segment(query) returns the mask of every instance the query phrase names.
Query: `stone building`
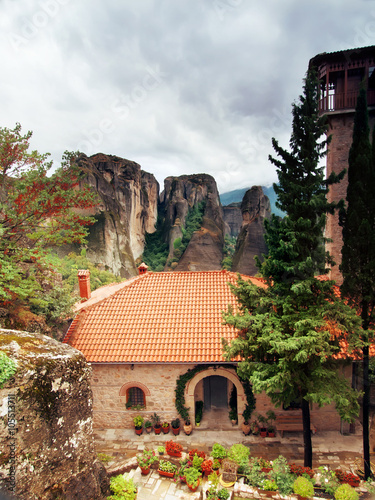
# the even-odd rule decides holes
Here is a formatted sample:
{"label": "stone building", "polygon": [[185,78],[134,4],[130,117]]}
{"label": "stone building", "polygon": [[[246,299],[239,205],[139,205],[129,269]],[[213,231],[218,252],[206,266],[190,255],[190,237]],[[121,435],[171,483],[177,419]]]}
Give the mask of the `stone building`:
{"label": "stone building", "polygon": [[[367,90],[367,98],[369,113],[370,125],[371,129],[375,123],[375,46],[359,48],[329,53],[318,54],[310,60],[309,67],[317,67],[321,90],[319,109],[320,114],[327,116],[329,129],[327,133],[333,137],[328,149],[327,162],[327,178],[332,172],[339,173],[344,169],[348,169],[348,158],[351,145],[355,110],[357,99],[361,85],[364,85]],[[341,262],[342,232],[338,222],[338,215],[328,217],[326,229],[326,236],[333,241],[327,244],[327,248],[333,257],[337,265],[331,269],[331,278],[336,280],[339,285],[342,281],[339,266]],[[330,187],[329,201],[338,201],[346,198],[347,184],[347,174],[343,181]]]}
{"label": "stone building", "polygon": [[[229,423],[229,400],[233,390],[236,399],[239,427],[243,421],[242,415],[246,404],[246,395],[242,384],[236,373],[235,363],[227,363],[223,357],[221,338],[231,340],[237,334],[232,327],[222,323],[222,311],[227,310],[229,303],[236,311],[237,303],[228,283],[236,284],[237,274],[226,271],[156,273],[148,272],[144,264],[139,267],[139,275],[125,282],[102,288],[90,294],[88,272],[80,272],[81,294],[89,299],[79,305],[78,312],[63,340],[82,352],[92,367],[92,380],[94,427],[99,428],[132,428],[134,415],[141,414],[146,420],[155,412],[164,420],[170,421],[179,416],[175,404],[176,380],[190,369],[199,368],[186,385],[184,395],[191,422],[194,426],[195,401],[204,401],[205,412],[215,408],[228,409],[228,415],[224,417]],[[334,406],[320,408],[312,404],[311,411],[312,424],[319,430],[342,430],[342,424]],[[270,409],[275,409],[266,394],[256,395],[256,412],[263,414]],[[260,287],[266,286],[261,280],[253,277],[244,277]],[[298,410],[277,408],[275,413],[280,414]],[[344,368],[349,379],[352,373],[350,364]],[[131,409],[138,404],[142,409]]]}

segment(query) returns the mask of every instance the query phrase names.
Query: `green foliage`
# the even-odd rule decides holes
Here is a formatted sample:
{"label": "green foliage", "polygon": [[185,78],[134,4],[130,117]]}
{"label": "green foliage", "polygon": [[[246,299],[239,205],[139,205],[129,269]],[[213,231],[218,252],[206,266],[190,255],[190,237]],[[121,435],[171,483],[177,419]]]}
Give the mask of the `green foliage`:
{"label": "green foliage", "polygon": [[236,244],[236,238],[225,235],[224,242],[223,254],[224,256],[221,265],[222,269],[227,269],[225,270],[231,271],[232,267],[233,256],[235,252]]}
{"label": "green foliage", "polygon": [[249,469],[245,472],[248,483],[252,486],[257,488],[261,488],[261,486],[267,475],[262,471],[262,466],[258,458],[252,456],[249,463]]}
{"label": "green foliage", "polygon": [[238,465],[239,469],[243,468],[247,466],[249,462],[250,450],[248,447],[240,443],[232,445],[228,451],[228,459],[233,460]]}
{"label": "green foliage", "polygon": [[222,488],[217,491],[217,498],[220,500],[225,500],[229,499],[230,495],[229,491],[226,488]]}
{"label": "green foliage", "polygon": [[82,249],[80,255],[72,252],[60,259],[56,253],[52,252],[47,257],[49,261],[58,272],[61,273],[64,285],[71,294],[78,288],[77,274],[79,269],[86,269],[90,271],[90,287],[92,291],[103,286],[121,281],[121,278],[106,270],[97,268],[86,256],[86,250]]}
{"label": "green foliage", "polygon": [[12,359],[8,357],[6,353],[2,352],[0,352],[0,389],[4,384],[5,382],[11,378],[15,374],[17,369],[16,366],[16,362]]}
{"label": "green foliage", "polygon": [[293,485],[293,489],[294,493],[301,496],[301,497],[308,498],[313,496],[314,494],[314,487],[310,480],[302,476],[300,476],[294,481]]}
{"label": "green foliage", "polygon": [[187,484],[188,484],[194,488],[197,486],[199,478],[201,474],[200,471],[193,467],[191,467],[185,470],[185,475]]}
{"label": "green foliage", "polygon": [[276,482],[278,489],[282,495],[288,495],[292,492],[294,479],[295,479],[294,475],[290,472],[290,468],[286,458],[280,455],[279,457],[274,460],[272,466],[272,470],[270,474],[270,478]]}
{"label": "green foliage", "polygon": [[201,402],[200,400],[195,402],[195,421],[196,423],[200,423],[202,419],[203,413],[203,408],[204,404],[202,400]]}
{"label": "green foliage", "polygon": [[114,457],[106,454],[104,453],[97,453],[97,457],[101,462],[106,464],[107,463],[112,462],[110,461],[114,460]]}
{"label": "green foliage", "polygon": [[159,470],[175,474],[176,473],[178,468],[177,465],[173,464],[173,463],[166,460],[160,460],[159,463]]}
{"label": "green foliage", "polygon": [[133,418],[133,422],[135,427],[138,428],[142,427],[142,426],[144,422],[144,418],[142,416],[138,415]]}
{"label": "green foliage", "polygon": [[163,271],[167,260],[169,250],[168,245],[165,241],[165,236],[164,219],[158,216],[156,227],[156,231],[153,233],[146,233],[144,251],[142,259],[151,271],[159,272]]}
{"label": "green foliage", "polygon": [[192,463],[193,467],[201,472],[201,467],[204,460],[204,458],[199,456],[195,453],[193,458]]}
{"label": "green foliage", "polygon": [[339,486],[339,482],[336,475],[334,471],[330,470],[327,466],[319,466],[318,469],[318,475],[321,488],[328,494],[333,495]]}
{"label": "green foliage", "polygon": [[54,270],[50,269],[46,260],[47,248],[75,242],[82,243],[87,233],[86,226],[94,221],[89,217],[80,216],[76,209],[85,209],[93,206],[95,202],[94,195],[87,189],[75,189],[78,185],[83,173],[75,164],[76,153],[65,152],[61,164],[50,176],[47,175],[53,164],[48,159],[49,154],[41,154],[36,151],[29,152],[29,142],[33,133],[21,134],[21,127],[18,123],[14,129],[0,128],[0,301],[6,306],[14,306],[17,302],[29,306],[29,301],[36,293],[44,290],[46,281],[54,285]]}
{"label": "green foliage", "polygon": [[218,443],[215,443],[213,446],[211,456],[215,459],[223,459],[227,457],[227,452],[225,448],[225,447]]}
{"label": "green foliage", "polygon": [[119,475],[111,478],[110,483],[110,488],[113,493],[114,494],[106,498],[109,500],[135,500],[137,495],[137,489],[133,481],[129,476],[124,474],[125,475]]}
{"label": "green foliage", "polygon": [[262,484],[262,489],[266,491],[277,491],[278,489],[278,487],[275,481],[269,479],[265,479]]}
{"label": "green foliage", "polygon": [[359,499],[359,495],[357,491],[352,487],[348,484],[343,484],[339,486],[334,494],[335,499],[338,500],[357,500]]}

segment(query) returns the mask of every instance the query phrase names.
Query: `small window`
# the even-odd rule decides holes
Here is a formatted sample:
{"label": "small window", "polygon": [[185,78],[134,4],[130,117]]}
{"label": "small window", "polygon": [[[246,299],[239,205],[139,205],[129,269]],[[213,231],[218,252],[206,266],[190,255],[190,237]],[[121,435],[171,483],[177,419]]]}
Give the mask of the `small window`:
{"label": "small window", "polygon": [[131,387],[127,390],[126,397],[126,406],[127,408],[138,407],[145,407],[145,395],[143,391],[143,390],[137,387]]}

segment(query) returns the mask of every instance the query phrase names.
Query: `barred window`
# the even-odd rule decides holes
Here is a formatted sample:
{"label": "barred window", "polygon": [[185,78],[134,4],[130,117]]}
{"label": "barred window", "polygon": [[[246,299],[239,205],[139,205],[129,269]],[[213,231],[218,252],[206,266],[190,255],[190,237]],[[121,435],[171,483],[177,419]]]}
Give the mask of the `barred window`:
{"label": "barred window", "polygon": [[145,395],[142,389],[141,389],[137,387],[129,387],[131,388],[127,389],[126,396],[126,403],[128,407],[140,405],[145,407]]}

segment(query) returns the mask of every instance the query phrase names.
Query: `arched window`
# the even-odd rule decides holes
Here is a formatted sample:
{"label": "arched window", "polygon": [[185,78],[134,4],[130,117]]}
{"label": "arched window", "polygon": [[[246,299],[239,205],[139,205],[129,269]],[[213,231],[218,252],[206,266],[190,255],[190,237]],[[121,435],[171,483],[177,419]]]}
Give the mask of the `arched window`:
{"label": "arched window", "polygon": [[145,394],[143,390],[138,387],[129,387],[126,392],[126,408],[130,408],[134,406],[139,406],[137,405],[144,407],[146,406]]}

